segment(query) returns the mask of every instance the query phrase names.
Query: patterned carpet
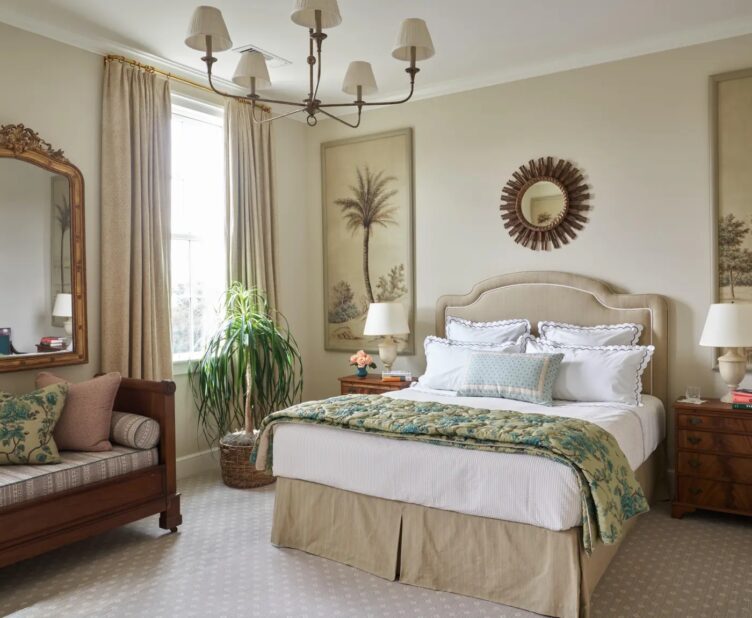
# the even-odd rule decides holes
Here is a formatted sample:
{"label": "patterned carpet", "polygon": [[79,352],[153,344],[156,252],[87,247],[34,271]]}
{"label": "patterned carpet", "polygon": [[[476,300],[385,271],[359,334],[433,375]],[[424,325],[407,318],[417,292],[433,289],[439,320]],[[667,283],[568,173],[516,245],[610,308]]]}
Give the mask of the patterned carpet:
{"label": "patterned carpet", "polygon": [[[474,599],[389,582],[346,566],[295,551],[275,549],[269,542],[274,487],[245,491],[226,489],[215,474],[204,474],[182,482],[184,523],[179,534],[163,534],[154,517],[10,567],[0,570],[0,614],[26,617],[71,616],[123,617],[128,616],[296,616],[409,616],[530,617],[531,613]],[[681,521],[670,519],[666,505],[661,505],[642,518],[596,590],[593,616],[752,617],[752,521],[706,514],[690,516]]]}

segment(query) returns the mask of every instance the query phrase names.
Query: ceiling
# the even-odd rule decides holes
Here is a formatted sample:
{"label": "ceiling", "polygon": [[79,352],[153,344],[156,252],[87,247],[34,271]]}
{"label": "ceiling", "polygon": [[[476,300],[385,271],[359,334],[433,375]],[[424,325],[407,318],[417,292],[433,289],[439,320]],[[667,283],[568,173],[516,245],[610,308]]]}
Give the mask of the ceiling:
{"label": "ceiling", "polygon": [[[326,100],[351,100],[339,90],[349,60],[371,61],[382,97],[399,96],[407,90],[406,64],[392,59],[390,52],[403,17],[421,17],[428,22],[437,55],[420,64],[415,98],[424,98],[752,32],[752,0],[453,0],[339,0],[343,24],[327,31],[329,38],[324,42],[323,81],[318,95]],[[182,44],[189,19],[199,0],[0,0],[0,21],[96,52],[123,54],[196,79],[204,74],[200,54]],[[253,44],[293,62],[288,66],[270,70],[273,87],[269,95],[302,99],[307,91],[307,33],[288,18],[293,0],[211,0],[222,11],[235,47]],[[229,79],[239,56],[233,51],[220,53],[216,74]]]}

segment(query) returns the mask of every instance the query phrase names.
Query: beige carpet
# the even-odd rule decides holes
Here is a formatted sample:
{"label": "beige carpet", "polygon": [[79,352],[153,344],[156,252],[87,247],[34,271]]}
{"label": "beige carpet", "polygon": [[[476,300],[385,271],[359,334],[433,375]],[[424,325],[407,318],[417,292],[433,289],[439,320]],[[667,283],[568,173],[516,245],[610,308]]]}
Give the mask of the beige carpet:
{"label": "beige carpet", "polygon": [[[448,593],[435,592],[387,581],[346,566],[292,550],[275,549],[269,542],[274,487],[244,491],[226,489],[216,475],[204,474],[182,483],[184,523],[178,534],[164,534],[154,517],[8,568],[0,569],[0,615],[33,617],[106,616],[291,616],[408,616],[529,617],[532,613]],[[704,514],[672,521],[665,504],[643,516],[598,587],[594,600],[594,616],[752,617],[752,521]]]}

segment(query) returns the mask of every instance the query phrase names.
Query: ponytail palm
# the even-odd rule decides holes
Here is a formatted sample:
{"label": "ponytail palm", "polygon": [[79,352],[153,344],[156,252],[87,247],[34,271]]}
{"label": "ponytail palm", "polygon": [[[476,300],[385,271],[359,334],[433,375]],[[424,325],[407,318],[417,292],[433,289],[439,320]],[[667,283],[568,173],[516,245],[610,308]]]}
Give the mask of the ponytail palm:
{"label": "ponytail palm", "polygon": [[215,334],[210,338],[202,358],[191,368],[190,375],[200,426],[209,443],[215,444],[227,434],[242,428],[240,439],[246,438],[252,440],[254,430],[265,416],[274,411],[290,406],[302,396],[302,362],[295,340],[283,315],[270,308],[264,295],[255,288],[247,289],[237,281],[227,290],[222,304],[223,320]]}

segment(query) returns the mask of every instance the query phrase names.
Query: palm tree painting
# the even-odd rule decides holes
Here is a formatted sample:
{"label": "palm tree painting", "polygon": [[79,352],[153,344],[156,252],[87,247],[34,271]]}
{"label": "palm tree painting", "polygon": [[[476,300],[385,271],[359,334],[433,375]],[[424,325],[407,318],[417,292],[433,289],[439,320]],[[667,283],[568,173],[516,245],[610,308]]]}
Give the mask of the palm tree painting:
{"label": "palm tree painting", "polygon": [[[65,235],[69,232],[71,224],[71,207],[67,196],[62,196],[62,204],[54,204],[55,212],[55,218],[60,236],[59,258],[60,258],[59,270],[60,278],[60,288],[61,292],[71,291],[66,289],[66,262],[65,258],[66,252]],[[67,269],[71,266],[67,263]]]}
{"label": "palm tree painting", "polygon": [[[50,258],[51,276],[49,280],[50,286],[50,310],[58,293],[71,293],[71,222],[72,212],[70,200],[70,186],[67,177],[56,175],[51,178],[51,218],[49,244],[50,242]],[[66,318],[51,316],[51,326],[62,327]]]}
{"label": "palm tree painting", "polygon": [[369,303],[375,302],[371,284],[369,268],[369,250],[370,238],[376,227],[385,227],[397,224],[393,216],[396,208],[389,203],[390,199],[397,194],[397,189],[387,190],[387,185],[397,179],[393,176],[385,176],[384,171],[373,173],[367,165],[362,169],[356,168],[357,184],[350,187],[353,197],[336,199],[334,203],[341,207],[343,216],[348,230],[354,233],[362,230],[363,244],[363,251],[362,258],[364,282]]}
{"label": "palm tree painting", "polygon": [[[358,348],[376,352],[378,341],[362,335],[369,304],[375,302],[401,302],[411,316],[413,305],[413,273],[412,134],[409,129],[323,144],[322,151],[325,263],[325,347],[329,350],[353,351]],[[413,353],[414,343],[410,336],[402,342],[402,353]]]}

